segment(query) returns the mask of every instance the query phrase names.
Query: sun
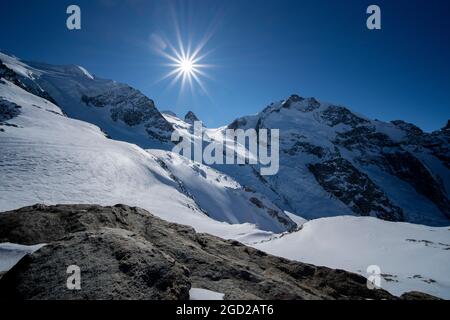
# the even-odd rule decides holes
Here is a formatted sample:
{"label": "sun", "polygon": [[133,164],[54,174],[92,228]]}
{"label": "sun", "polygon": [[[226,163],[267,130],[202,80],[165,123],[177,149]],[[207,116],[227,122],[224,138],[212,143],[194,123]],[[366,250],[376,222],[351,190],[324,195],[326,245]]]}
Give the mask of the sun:
{"label": "sun", "polygon": [[169,86],[173,86],[176,82],[181,82],[181,86],[180,89],[183,90],[188,85],[193,93],[194,86],[198,86],[204,94],[209,95],[201,78],[207,78],[212,79],[206,74],[206,69],[214,66],[202,62],[209,53],[202,53],[202,50],[206,43],[206,40],[199,43],[194,50],[191,50],[192,47],[190,41],[187,46],[181,41],[181,37],[178,37],[178,47],[173,46],[169,41],[165,40],[166,50],[156,50],[159,54],[170,62],[164,65],[172,69],[158,81],[161,81],[168,78],[173,78]]}
{"label": "sun", "polygon": [[205,68],[209,66],[200,62],[204,57],[204,55],[200,55],[200,50],[195,50],[191,55],[190,50],[185,50],[183,45],[180,45],[180,50],[175,50],[172,46],[173,53],[172,55],[168,54],[164,55],[172,62],[167,65],[173,69],[164,78],[173,77],[172,84],[176,82],[181,80],[181,90],[188,84],[192,91],[195,83],[206,93],[206,90],[202,81],[199,77],[207,75],[203,71],[204,67]]}
{"label": "sun", "polygon": [[196,66],[194,62],[191,58],[188,57],[180,61],[178,67],[180,72],[191,76],[195,71],[195,68]]}

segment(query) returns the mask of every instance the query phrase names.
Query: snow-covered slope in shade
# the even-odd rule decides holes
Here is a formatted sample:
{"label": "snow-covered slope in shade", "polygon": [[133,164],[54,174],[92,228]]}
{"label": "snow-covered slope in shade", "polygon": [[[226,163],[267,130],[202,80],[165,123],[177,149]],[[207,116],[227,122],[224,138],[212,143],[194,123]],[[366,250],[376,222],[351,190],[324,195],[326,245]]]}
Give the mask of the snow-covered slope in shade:
{"label": "snow-covered slope in shade", "polygon": [[[27,92],[6,80],[0,82],[0,94],[3,114],[7,116],[0,128],[0,177],[0,212],[39,202],[48,204],[65,203],[95,203],[106,205],[121,203],[139,206],[169,221],[190,225],[200,232],[206,232],[225,238],[238,238],[255,234],[257,238],[269,236],[272,231],[278,232],[283,230],[279,220],[270,215],[264,208],[255,208],[251,217],[241,213],[253,204],[249,201],[234,218],[229,210],[214,213],[218,221],[208,217],[193,197],[183,191],[178,180],[161,164],[161,155],[153,155],[135,145],[108,139],[98,127],[85,122],[65,117],[59,108],[50,102]],[[211,191],[210,195],[220,194],[219,189],[228,187],[219,183],[212,184],[206,179],[198,179],[197,184],[206,183]],[[266,231],[258,230],[254,224],[244,222],[254,222],[261,225]],[[201,200],[203,204],[216,201],[206,197]],[[238,193],[246,193],[242,190],[236,189],[235,199],[242,197]],[[191,165],[180,171],[192,171]],[[233,225],[222,221],[237,222],[242,223]],[[262,218],[263,213],[267,215],[268,219]],[[261,218],[255,222],[255,216]]]}
{"label": "snow-covered slope in shade", "polygon": [[382,279],[381,287],[396,295],[409,291],[421,291],[450,300],[450,278],[448,274],[450,263],[450,228],[431,227],[399,222],[389,222],[369,217],[340,216],[340,217],[314,219],[303,224],[301,230],[278,237],[272,240],[253,244],[254,247],[272,254],[294,260],[351,271],[368,277],[367,268],[371,265],[376,265],[380,267]]}
{"label": "snow-covered slope in shade", "polygon": [[294,230],[297,226],[286,214],[267,199],[254,191],[243,187],[233,179],[228,176],[209,167],[190,160],[175,153],[159,150],[148,150],[149,153],[156,157],[163,168],[171,175],[173,179],[179,183],[179,188],[196,202],[208,216],[216,220],[228,222],[234,224],[244,222],[249,222],[257,225],[260,229],[269,230],[276,232],[283,232],[287,230]]}

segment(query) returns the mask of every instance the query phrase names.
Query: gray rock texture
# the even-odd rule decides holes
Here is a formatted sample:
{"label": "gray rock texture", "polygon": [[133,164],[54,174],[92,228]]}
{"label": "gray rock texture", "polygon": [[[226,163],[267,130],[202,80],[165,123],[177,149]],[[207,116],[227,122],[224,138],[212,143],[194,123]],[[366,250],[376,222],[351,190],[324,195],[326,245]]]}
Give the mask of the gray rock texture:
{"label": "gray rock texture", "polygon": [[[369,290],[366,286],[366,279],[358,275],[341,270],[319,267],[272,256],[234,241],[228,241],[206,234],[196,233],[192,228],[163,221],[143,209],[121,205],[106,207],[95,205],[59,205],[53,206],[35,205],[8,212],[0,213],[0,242],[10,242],[24,244],[47,243],[44,247],[30,255],[26,256],[0,279],[0,299],[188,299],[190,287],[202,288],[224,293],[226,299],[398,299],[383,290]],[[66,286],[68,276],[66,272],[68,265],[78,265],[81,271],[81,290],[68,290]],[[415,299],[421,295],[414,294]]]}

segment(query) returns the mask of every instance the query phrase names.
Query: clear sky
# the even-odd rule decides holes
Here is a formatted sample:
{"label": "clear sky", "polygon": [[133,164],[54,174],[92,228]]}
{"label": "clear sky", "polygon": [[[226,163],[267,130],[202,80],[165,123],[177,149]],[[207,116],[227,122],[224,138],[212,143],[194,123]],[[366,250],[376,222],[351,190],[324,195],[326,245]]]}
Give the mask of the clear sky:
{"label": "clear sky", "polygon": [[[59,64],[79,64],[101,78],[109,78],[132,85],[153,99],[160,110],[170,109],[180,115],[191,109],[209,126],[225,125],[237,117],[258,112],[271,102],[281,100],[294,93],[348,106],[355,111],[380,120],[402,119],[416,124],[428,131],[441,128],[450,117],[450,0],[421,1],[405,0],[376,1],[354,0],[195,0],[189,1],[151,0],[1,0],[0,21],[0,48],[23,59]],[[170,62],[155,51],[155,47],[164,43],[156,39],[162,39],[176,45],[176,24],[185,44],[191,42],[194,48],[206,37],[211,36],[201,52],[207,54],[202,63],[213,66],[204,70],[209,77],[201,77],[207,94],[196,84],[190,89],[188,85],[182,91],[180,81],[171,86],[171,78],[159,81],[172,68],[165,65]],[[369,31],[366,27],[366,7],[371,4],[379,4],[382,14],[382,31]],[[66,7],[71,4],[80,5],[82,15],[82,31],[69,31],[66,27]]]}

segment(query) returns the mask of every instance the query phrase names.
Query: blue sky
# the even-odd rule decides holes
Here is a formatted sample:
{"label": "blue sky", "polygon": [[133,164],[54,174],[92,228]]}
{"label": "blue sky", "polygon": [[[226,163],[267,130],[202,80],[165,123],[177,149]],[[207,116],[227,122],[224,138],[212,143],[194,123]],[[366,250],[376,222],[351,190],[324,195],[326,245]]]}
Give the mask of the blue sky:
{"label": "blue sky", "polygon": [[[154,100],[160,110],[170,109],[180,115],[191,109],[209,126],[225,125],[237,117],[258,112],[271,102],[281,100],[294,93],[348,106],[355,111],[380,120],[402,119],[416,124],[428,131],[442,127],[450,116],[450,2],[445,0],[421,1],[393,0],[389,1],[271,0],[197,0],[190,1],[150,0],[91,0],[87,1],[21,0],[2,0],[0,15],[0,48],[26,60],[41,61],[56,64],[79,64],[100,77],[127,83],[137,88]],[[198,85],[191,89],[180,90],[180,83],[170,86],[170,79],[158,82],[171,68],[164,65],[169,61],[155,52],[154,35],[176,44],[175,20],[178,25],[185,43],[190,39],[194,47],[208,34],[213,34],[202,51],[208,54],[202,62],[215,66],[206,70],[209,78],[202,78],[208,94],[204,93]],[[379,4],[382,12],[382,31],[367,31],[365,10],[369,4]],[[66,9],[69,4],[79,4],[82,12],[82,31],[69,31],[66,27]]]}

